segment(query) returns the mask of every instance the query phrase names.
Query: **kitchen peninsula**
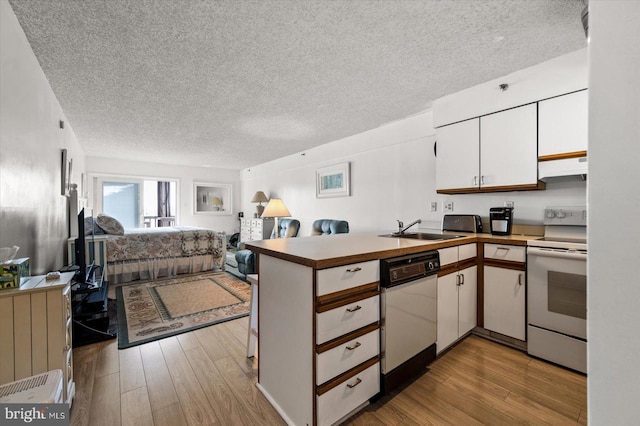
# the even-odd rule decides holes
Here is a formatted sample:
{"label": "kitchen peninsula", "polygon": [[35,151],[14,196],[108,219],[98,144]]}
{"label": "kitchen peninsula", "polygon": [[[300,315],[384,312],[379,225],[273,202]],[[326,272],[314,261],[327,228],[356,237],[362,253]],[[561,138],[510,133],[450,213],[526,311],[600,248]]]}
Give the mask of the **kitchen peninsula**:
{"label": "kitchen peninsula", "polygon": [[336,234],[328,237],[308,237],[254,241],[246,244],[248,248],[258,253],[259,297],[259,376],[257,386],[288,423],[298,425],[331,425],[360,410],[379,390],[380,361],[379,332],[380,280],[379,263],[380,259],[481,242],[501,242],[524,247],[529,236],[496,237],[486,234],[468,234],[454,239],[430,241],[401,238],[385,238],[369,233]]}

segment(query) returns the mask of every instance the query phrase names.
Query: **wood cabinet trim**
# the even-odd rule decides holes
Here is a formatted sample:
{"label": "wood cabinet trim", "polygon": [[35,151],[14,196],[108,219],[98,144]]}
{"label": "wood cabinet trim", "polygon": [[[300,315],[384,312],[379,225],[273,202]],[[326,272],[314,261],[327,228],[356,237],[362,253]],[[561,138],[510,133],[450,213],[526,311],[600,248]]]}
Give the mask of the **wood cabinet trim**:
{"label": "wood cabinet trim", "polygon": [[323,384],[316,387],[316,395],[320,396],[325,393],[348,380],[354,376],[379,362],[379,356],[376,356],[344,373],[338,376]]}
{"label": "wood cabinet trim", "polygon": [[357,293],[340,299],[338,300],[323,304],[316,303],[316,313],[321,313],[343,306],[362,300],[367,299],[371,297],[381,294],[376,285],[375,289]]}
{"label": "wood cabinet trim", "polygon": [[573,152],[563,153],[547,155],[538,157],[538,161],[540,162],[558,160],[566,159],[577,158],[587,157],[587,151],[577,151]]}
{"label": "wood cabinet trim", "polygon": [[456,263],[452,263],[446,266],[438,271],[437,274],[438,277],[442,277],[453,273],[457,273],[458,271],[458,266],[457,261]]}
{"label": "wood cabinet trim", "polygon": [[526,271],[526,263],[522,262],[509,261],[505,260],[500,260],[489,258],[484,258],[484,266],[491,266],[505,269],[509,269],[521,271]]}
{"label": "wood cabinet trim", "polygon": [[356,338],[360,337],[369,333],[375,330],[379,329],[379,323],[373,323],[349,333],[341,336],[332,340],[316,346],[316,353],[320,354],[334,348],[344,344]]}
{"label": "wood cabinet trim", "polygon": [[478,262],[477,263],[477,258],[468,258],[470,259],[465,259],[458,262],[458,270],[462,270],[468,268],[468,267],[477,266]]}
{"label": "wood cabinet trim", "polygon": [[508,186],[497,186],[481,188],[464,188],[444,189],[440,189],[435,192],[445,194],[456,194],[479,193],[507,192],[514,191],[521,191],[542,190],[546,190],[546,183],[542,181],[539,181],[535,184],[512,185]]}
{"label": "wood cabinet trim", "polygon": [[316,303],[319,305],[324,305],[329,303],[336,302],[356,294],[369,291],[378,289],[379,281],[350,288],[336,292],[323,295],[316,297]]}

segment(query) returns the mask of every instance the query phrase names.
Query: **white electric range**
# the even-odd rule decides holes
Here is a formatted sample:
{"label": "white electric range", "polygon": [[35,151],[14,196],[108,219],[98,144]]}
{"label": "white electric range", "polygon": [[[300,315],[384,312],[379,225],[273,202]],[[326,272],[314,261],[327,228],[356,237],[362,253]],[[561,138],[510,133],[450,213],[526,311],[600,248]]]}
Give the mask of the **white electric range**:
{"label": "white electric range", "polygon": [[587,317],[587,250],[586,229],[587,207],[549,207],[545,209],[545,238],[527,241],[527,305],[528,311],[527,342],[529,354],[567,367],[581,372],[586,373]]}

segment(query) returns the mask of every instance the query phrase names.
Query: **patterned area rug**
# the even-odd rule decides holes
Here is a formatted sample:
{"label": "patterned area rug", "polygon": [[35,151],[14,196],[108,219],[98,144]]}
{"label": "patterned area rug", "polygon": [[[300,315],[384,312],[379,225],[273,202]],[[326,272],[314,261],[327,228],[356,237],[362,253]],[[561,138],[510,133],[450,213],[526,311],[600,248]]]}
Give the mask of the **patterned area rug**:
{"label": "patterned area rug", "polygon": [[225,272],[216,272],[126,285],[116,288],[118,319],[118,348],[122,349],[218,323],[249,315],[249,308],[251,285]]}

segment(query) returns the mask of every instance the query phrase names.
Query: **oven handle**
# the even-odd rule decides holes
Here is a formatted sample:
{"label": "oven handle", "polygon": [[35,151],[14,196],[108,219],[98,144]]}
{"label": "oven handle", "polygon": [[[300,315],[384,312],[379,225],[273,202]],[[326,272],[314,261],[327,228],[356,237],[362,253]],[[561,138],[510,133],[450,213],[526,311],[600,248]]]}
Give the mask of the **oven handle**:
{"label": "oven handle", "polygon": [[527,255],[536,255],[546,257],[560,258],[580,260],[587,260],[587,253],[583,251],[559,250],[545,248],[531,247],[527,247]]}

